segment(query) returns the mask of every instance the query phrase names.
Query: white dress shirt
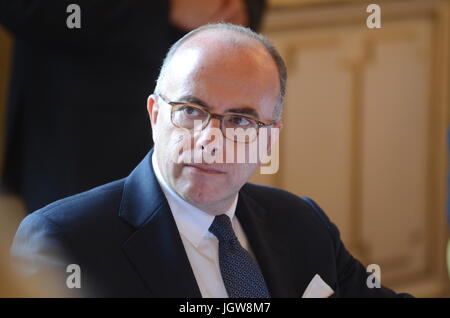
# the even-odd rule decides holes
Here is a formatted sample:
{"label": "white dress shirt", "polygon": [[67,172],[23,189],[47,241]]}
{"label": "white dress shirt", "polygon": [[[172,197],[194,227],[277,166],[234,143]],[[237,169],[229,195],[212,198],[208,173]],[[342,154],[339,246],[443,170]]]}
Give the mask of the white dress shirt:
{"label": "white dress shirt", "polygon": [[[203,298],[219,297],[224,298],[228,297],[221,275],[218,257],[218,239],[211,233],[208,230],[215,217],[203,211],[190,204],[183,199],[172,189],[171,189],[162,176],[156,160],[156,152],[154,152],[152,158],[152,164],[157,179],[166,197],[173,215],[196,280]],[[235,216],[235,211],[238,198],[237,194],[229,210],[223,213],[228,215],[232,222],[232,226],[241,245],[253,256],[247,239],[239,222]]]}

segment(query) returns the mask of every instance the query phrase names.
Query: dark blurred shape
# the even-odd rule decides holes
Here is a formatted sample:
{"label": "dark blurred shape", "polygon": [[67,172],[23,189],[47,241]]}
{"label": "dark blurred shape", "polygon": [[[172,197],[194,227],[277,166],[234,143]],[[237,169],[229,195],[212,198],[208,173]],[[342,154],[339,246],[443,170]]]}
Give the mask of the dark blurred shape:
{"label": "dark blurred shape", "polygon": [[[33,211],[53,201],[126,176],[140,161],[152,146],[151,130],[146,111],[146,98],[152,91],[163,58],[169,46],[186,32],[170,23],[171,8],[175,9],[176,3],[190,1],[94,0],[80,0],[76,2],[81,7],[81,29],[70,29],[65,25],[68,14],[65,9],[74,1],[62,0],[0,0],[0,21],[15,37],[10,94],[8,102],[6,155],[2,178],[2,191],[23,196],[28,211]],[[258,29],[265,6],[265,0],[246,0],[247,21],[253,29]],[[230,18],[238,0],[215,0]],[[216,12],[209,18],[200,21],[205,22],[219,18],[220,14]],[[213,0],[206,0],[203,4],[211,4]]]}
{"label": "dark blurred shape", "polygon": [[61,288],[55,283],[61,281],[58,280],[55,272],[50,269],[41,272],[39,277],[25,279],[20,271],[28,265],[24,263],[20,264],[16,263],[13,267],[9,254],[11,245],[12,235],[16,230],[18,223],[23,218],[22,214],[12,209],[6,212],[0,213],[0,298],[21,297],[64,297],[68,296],[67,292],[67,288]]}

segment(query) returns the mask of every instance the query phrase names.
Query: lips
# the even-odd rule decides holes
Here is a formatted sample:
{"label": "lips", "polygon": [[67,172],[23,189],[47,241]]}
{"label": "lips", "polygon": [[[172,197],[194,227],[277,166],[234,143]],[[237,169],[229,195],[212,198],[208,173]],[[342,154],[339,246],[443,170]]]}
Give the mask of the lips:
{"label": "lips", "polygon": [[213,174],[224,174],[225,172],[224,170],[216,167],[212,165],[204,164],[187,164],[184,166],[194,168],[200,170],[201,172]]}

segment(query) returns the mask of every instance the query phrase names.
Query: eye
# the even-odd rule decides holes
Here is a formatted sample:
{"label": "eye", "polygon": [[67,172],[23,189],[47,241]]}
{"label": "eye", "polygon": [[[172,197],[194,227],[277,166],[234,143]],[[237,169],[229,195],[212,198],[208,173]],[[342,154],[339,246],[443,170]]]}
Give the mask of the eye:
{"label": "eye", "polygon": [[203,115],[204,113],[203,111],[194,107],[185,105],[186,106],[182,106],[179,110],[185,115],[190,116],[196,116]]}
{"label": "eye", "polygon": [[234,126],[241,127],[246,127],[252,124],[252,122],[248,119],[244,117],[240,116],[230,116],[228,121]]}
{"label": "eye", "polygon": [[183,106],[181,109],[183,112],[190,115],[195,114],[196,111],[198,111],[196,108],[188,106]]}

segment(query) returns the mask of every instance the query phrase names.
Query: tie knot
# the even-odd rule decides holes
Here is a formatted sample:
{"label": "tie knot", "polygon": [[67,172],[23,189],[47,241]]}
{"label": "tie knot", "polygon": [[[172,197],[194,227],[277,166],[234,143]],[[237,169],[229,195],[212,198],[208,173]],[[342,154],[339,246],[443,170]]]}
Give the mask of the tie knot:
{"label": "tie knot", "polygon": [[237,238],[233,230],[231,220],[226,214],[222,214],[215,217],[214,221],[209,228],[209,231],[217,237],[220,243],[227,243],[231,245],[237,242]]}
{"label": "tie knot", "polygon": [[233,230],[230,218],[227,215],[223,214],[215,217],[209,229],[209,231],[215,235],[219,241],[218,248],[219,264],[223,281],[229,297],[234,298],[266,298],[270,296],[263,276],[256,261],[252,257],[240,244]]}

